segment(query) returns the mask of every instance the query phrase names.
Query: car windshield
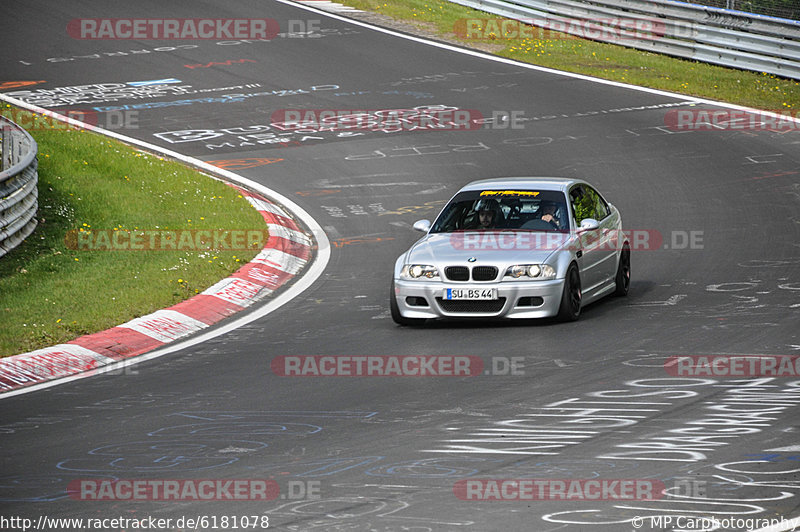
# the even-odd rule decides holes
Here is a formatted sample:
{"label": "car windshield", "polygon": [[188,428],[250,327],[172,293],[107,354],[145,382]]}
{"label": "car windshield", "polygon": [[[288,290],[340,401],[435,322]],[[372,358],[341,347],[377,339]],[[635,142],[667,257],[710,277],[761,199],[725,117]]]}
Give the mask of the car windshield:
{"label": "car windshield", "polygon": [[458,231],[480,231],[487,230],[564,232],[569,230],[569,223],[564,193],[555,191],[519,190],[478,190],[459,192],[445,207],[435,221],[430,231],[432,233],[446,233]]}

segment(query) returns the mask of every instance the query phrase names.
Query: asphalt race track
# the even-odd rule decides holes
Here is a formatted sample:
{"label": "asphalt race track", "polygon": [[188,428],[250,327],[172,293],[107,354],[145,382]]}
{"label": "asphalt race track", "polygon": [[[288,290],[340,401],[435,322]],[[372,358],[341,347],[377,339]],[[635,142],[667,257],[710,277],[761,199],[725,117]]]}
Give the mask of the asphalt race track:
{"label": "asphalt race track", "polygon": [[[118,132],[207,161],[215,161],[294,200],[323,226],[332,244],[331,259],[321,279],[279,311],[208,342],[134,366],[119,375],[102,375],[0,400],[0,515],[7,517],[142,518],[190,518],[242,519],[268,516],[270,528],[283,530],[446,531],[467,530],[701,530],[701,525],[676,521],[678,516],[763,519],[799,517],[800,378],[673,377],[663,365],[675,355],[797,355],[800,282],[800,144],[795,133],[760,131],[672,131],[664,125],[669,110],[691,108],[689,99],[588,81],[430,46],[273,0],[213,2],[60,2],[33,0],[3,10],[0,81],[43,80],[40,84],[2,92],[30,91],[25,100],[55,110],[92,109],[102,122],[113,112],[137,120]],[[410,228],[415,220],[432,217],[460,186],[477,178],[527,175],[581,177],[591,182],[622,211],[625,227],[662,236],[662,243],[633,253],[633,277],[629,298],[605,300],[584,309],[579,322],[438,323],[418,328],[398,328],[389,317],[388,298],[393,260],[420,236]],[[275,112],[284,109],[391,109],[442,105],[490,116],[515,112],[527,118],[512,128],[498,123],[467,131],[265,133]],[[275,18],[284,34],[265,41],[152,41],[72,39],[65,28],[72,18]],[[281,377],[269,365],[284,355],[452,355],[481,357],[485,371],[473,377]],[[272,500],[83,500],[66,489],[78,480],[268,479],[277,483],[281,495]],[[459,498],[466,479],[651,480],[668,491],[656,500],[558,500],[484,501]],[[97,87],[44,94],[39,89],[175,79],[161,93],[142,88],[137,99]],[[285,35],[293,28],[319,26],[313,38]],[[726,521],[719,530],[742,530]]]}

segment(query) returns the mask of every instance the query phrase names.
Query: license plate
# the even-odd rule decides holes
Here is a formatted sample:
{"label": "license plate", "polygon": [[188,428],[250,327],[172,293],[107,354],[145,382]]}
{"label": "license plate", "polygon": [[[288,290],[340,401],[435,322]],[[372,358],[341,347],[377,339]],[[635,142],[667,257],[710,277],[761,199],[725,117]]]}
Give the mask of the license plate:
{"label": "license plate", "polygon": [[443,298],[445,300],[494,300],[498,299],[497,293],[497,289],[493,288],[489,289],[447,288],[444,289]]}

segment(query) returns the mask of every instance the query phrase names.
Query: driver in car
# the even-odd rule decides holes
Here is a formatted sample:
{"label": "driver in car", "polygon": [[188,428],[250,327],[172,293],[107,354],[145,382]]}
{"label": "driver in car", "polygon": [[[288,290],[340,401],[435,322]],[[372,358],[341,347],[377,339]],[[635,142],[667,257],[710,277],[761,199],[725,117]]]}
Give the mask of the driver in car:
{"label": "driver in car", "polygon": [[539,211],[539,215],[540,219],[551,224],[557,229],[561,229],[561,225],[560,221],[556,216],[558,205],[557,203],[550,201],[544,201],[540,207]]}
{"label": "driver in car", "polygon": [[492,229],[498,227],[502,218],[502,212],[498,202],[493,199],[483,199],[474,207],[477,213],[476,217],[471,225],[470,229]]}

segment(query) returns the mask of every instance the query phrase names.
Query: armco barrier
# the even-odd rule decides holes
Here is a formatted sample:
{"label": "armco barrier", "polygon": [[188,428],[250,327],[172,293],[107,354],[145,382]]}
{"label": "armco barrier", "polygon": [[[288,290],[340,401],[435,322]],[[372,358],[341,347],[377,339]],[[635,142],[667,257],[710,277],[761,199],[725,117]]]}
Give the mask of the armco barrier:
{"label": "armco barrier", "polygon": [[[600,32],[592,39],[723,66],[769,73],[792,79],[800,79],[800,21],[790,20],[668,0],[449,0],[453,3],[548,28],[573,25],[577,29],[565,31],[582,37],[587,24],[608,28],[609,32]],[[654,37],[618,39],[623,22],[637,21],[645,25],[656,21],[659,25],[658,34]]]}
{"label": "armco barrier", "polygon": [[36,214],[38,206],[38,191],[37,187],[38,177],[37,145],[33,138],[23,129],[0,115],[0,258],[17,246],[34,230],[37,224]]}

